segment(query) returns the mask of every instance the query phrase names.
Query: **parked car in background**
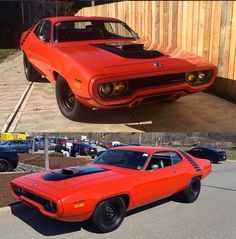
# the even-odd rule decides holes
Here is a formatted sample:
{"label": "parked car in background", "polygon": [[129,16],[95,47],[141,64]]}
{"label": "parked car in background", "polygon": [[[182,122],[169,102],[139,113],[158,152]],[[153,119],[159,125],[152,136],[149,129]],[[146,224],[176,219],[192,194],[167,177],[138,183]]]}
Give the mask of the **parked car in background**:
{"label": "parked car in background", "polygon": [[85,144],[81,143],[83,144],[73,144],[73,146],[71,148],[70,156],[73,157],[80,156],[78,155],[83,156],[89,156],[93,158],[97,155],[97,148],[90,146],[92,145]]}
{"label": "parked car in background", "polygon": [[226,152],[216,148],[208,147],[196,147],[192,149],[187,151],[186,152],[195,157],[209,160],[214,163],[218,163],[219,161],[223,161],[227,160],[227,157]]}
{"label": "parked car in background", "polygon": [[0,146],[0,172],[5,172],[10,171],[16,168],[18,164],[18,155],[16,151],[17,150],[2,148]]}
{"label": "parked car in background", "polygon": [[103,233],[113,231],[120,226],[127,212],[133,209],[177,194],[180,200],[187,203],[193,203],[199,197],[201,186],[201,180],[205,178],[212,170],[210,161],[197,159],[184,152],[172,148],[129,146],[131,147],[119,147],[108,150],[87,166],[81,167],[75,167],[46,171],[17,178],[11,182],[12,189],[15,197],[37,208],[43,214],[54,219],[65,221],[88,221],[96,231]]}
{"label": "parked car in background", "polygon": [[[10,141],[5,141],[0,144],[0,148],[8,149],[12,149],[19,153],[32,153],[32,142],[31,142],[24,140],[8,140]],[[38,147],[36,143],[34,146],[34,152],[36,152],[38,151]]]}
{"label": "parked car in background", "polygon": [[[41,139],[37,141],[37,145],[39,150],[44,150],[45,146],[44,143],[44,139]],[[53,141],[49,140],[48,143],[48,150],[55,150],[56,145]]]}

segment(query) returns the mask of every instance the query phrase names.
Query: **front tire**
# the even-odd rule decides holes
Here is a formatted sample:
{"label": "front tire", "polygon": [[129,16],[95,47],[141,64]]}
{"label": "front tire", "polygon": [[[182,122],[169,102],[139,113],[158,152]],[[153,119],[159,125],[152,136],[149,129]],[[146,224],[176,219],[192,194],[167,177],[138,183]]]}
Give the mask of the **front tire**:
{"label": "front tire", "polygon": [[42,75],[36,71],[32,65],[29,61],[26,55],[27,54],[23,54],[23,58],[24,72],[26,77],[28,81],[33,82],[40,82],[42,79]]}
{"label": "front tire", "polygon": [[9,162],[8,161],[4,159],[0,159],[0,172],[6,172],[11,170],[11,166]]}
{"label": "front tire", "polygon": [[97,232],[104,233],[110,232],[115,230],[120,226],[123,221],[126,214],[126,205],[124,199],[121,197],[114,197],[116,198],[111,198],[103,201],[98,204],[93,213],[89,221],[91,225]]}
{"label": "front tire", "polygon": [[191,203],[195,201],[198,197],[200,192],[201,186],[201,182],[199,177],[195,177],[197,178],[193,178],[185,190],[179,195],[181,200],[182,201],[186,203]]}
{"label": "front tire", "polygon": [[64,79],[59,75],[57,78],[56,87],[56,96],[58,105],[61,112],[65,117],[71,120],[75,121],[79,121],[79,120],[84,118],[90,111],[90,109],[79,102],[77,98],[75,96],[66,80]]}

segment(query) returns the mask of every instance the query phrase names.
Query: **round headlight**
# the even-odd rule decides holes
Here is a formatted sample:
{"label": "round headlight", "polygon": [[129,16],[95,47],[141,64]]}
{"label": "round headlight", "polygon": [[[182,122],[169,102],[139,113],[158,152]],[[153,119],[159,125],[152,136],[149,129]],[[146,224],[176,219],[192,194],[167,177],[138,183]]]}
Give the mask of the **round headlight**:
{"label": "round headlight", "polygon": [[119,94],[119,95],[124,93],[127,89],[127,82],[125,81],[118,81],[114,83],[114,92],[115,94]]}
{"label": "round headlight", "polygon": [[197,81],[198,77],[198,74],[195,72],[190,72],[186,74],[186,81],[191,84],[193,84]]}
{"label": "round headlight", "polygon": [[102,97],[106,97],[110,95],[112,92],[114,87],[112,83],[108,82],[110,83],[104,83],[99,85],[99,93]]}
{"label": "round headlight", "polygon": [[203,81],[206,79],[206,74],[203,72],[199,72],[198,75],[198,80],[202,82]]}

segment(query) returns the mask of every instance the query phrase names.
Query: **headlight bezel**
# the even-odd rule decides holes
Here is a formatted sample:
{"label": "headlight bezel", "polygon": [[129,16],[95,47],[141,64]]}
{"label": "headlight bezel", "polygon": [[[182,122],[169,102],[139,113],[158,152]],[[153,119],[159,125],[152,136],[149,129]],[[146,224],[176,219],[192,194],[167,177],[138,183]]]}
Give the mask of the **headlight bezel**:
{"label": "headlight bezel", "polygon": [[[189,85],[194,86],[202,85],[208,82],[212,77],[213,71],[211,70],[200,70],[202,71],[198,71],[186,72],[185,76],[185,80]],[[192,80],[192,81],[187,78],[192,75],[195,75],[195,80]],[[202,75],[201,77],[199,76]]]}
{"label": "headlight bezel", "polygon": [[[128,81],[124,80],[118,80],[120,81],[115,81],[103,82],[97,85],[97,91],[99,96],[103,98],[112,98],[119,97],[123,96],[127,94],[129,88],[128,83]],[[106,85],[110,85],[111,89],[109,93],[108,94],[104,94],[103,90]],[[119,92],[120,91],[116,88],[120,86],[121,88],[123,85],[124,89]]]}

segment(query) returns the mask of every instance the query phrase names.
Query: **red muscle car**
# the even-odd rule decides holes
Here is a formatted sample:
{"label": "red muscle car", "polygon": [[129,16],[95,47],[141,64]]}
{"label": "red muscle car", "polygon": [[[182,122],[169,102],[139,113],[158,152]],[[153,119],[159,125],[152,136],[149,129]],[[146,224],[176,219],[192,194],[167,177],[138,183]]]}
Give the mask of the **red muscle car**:
{"label": "red muscle car", "polygon": [[106,109],[126,107],[134,107],[140,104],[158,100],[173,101],[183,96],[204,90],[212,84],[216,76],[217,70],[216,66],[206,60],[193,55],[179,54],[172,56],[160,51],[147,49],[140,42],[137,34],[123,22],[117,19],[101,17],[55,17],[42,20],[21,35],[20,45],[24,55],[24,66],[26,78],[30,81],[39,81],[42,76],[46,77],[49,81],[56,85],[56,96],[59,108],[63,115],[72,120],[80,120],[92,109]]}
{"label": "red muscle car", "polygon": [[127,211],[166,197],[172,196],[177,194],[182,201],[189,203],[194,202],[199,196],[201,184],[201,180],[207,176],[211,171],[211,162],[195,158],[184,152],[171,148],[146,147],[138,146],[125,146],[111,149],[98,156],[94,162],[86,166],[60,169],[51,171],[42,172],[20,177],[11,182],[14,196],[30,205],[34,206],[40,210],[40,212],[49,217],[64,221],[82,221],[89,220],[96,231],[105,232],[112,231],[119,227],[123,220]]}

